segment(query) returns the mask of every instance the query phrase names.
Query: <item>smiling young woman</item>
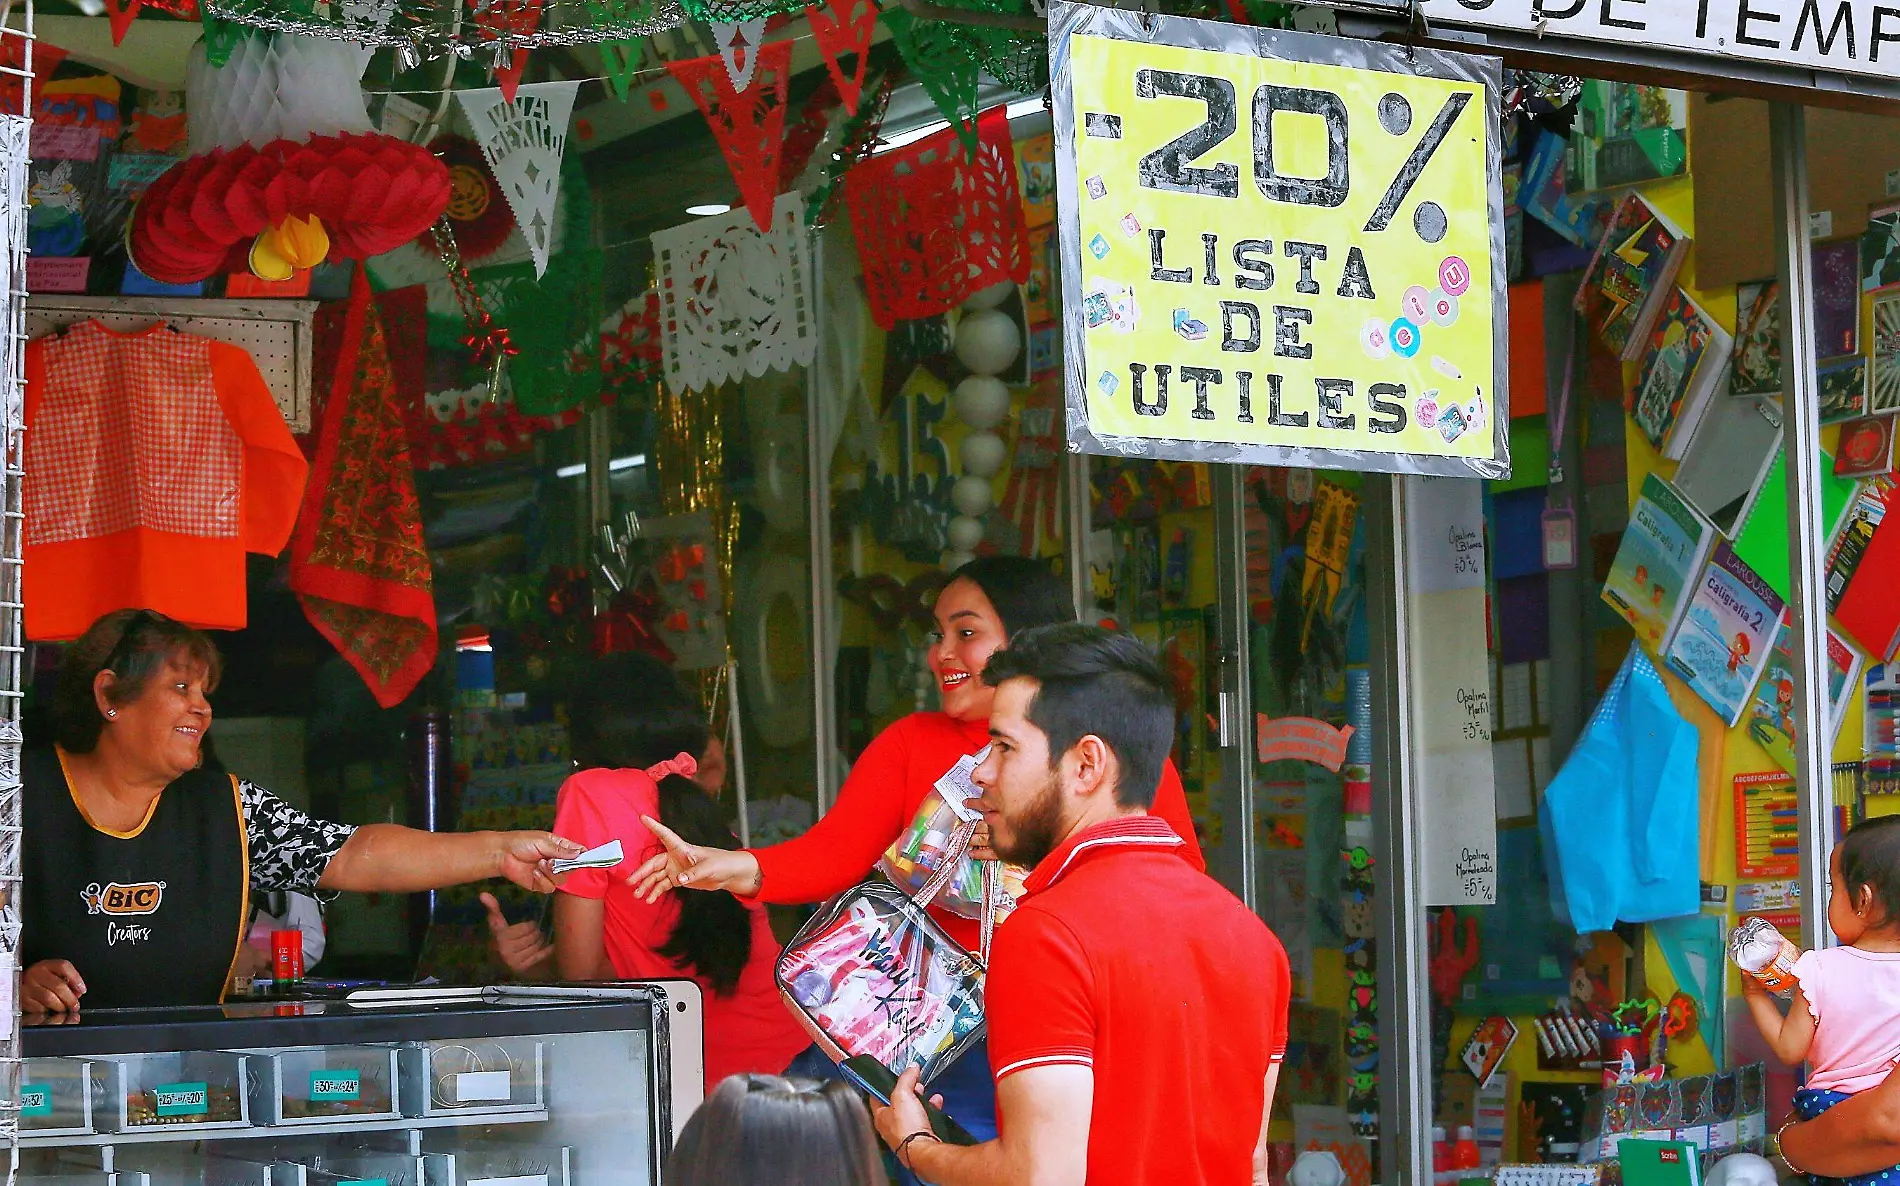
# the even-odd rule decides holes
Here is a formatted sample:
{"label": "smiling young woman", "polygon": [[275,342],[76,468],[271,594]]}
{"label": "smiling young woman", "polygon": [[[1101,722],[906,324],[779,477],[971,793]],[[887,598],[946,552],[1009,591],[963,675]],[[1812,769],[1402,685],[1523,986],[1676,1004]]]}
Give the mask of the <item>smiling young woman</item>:
{"label": "smiling young woman", "polygon": [[[698,847],[667,838],[667,852],[653,858],[633,876],[635,889],[652,898],[676,886],[699,890],[725,890],[771,903],[796,904],[825,900],[863,879],[908,823],[938,778],[989,743],[989,720],[996,692],[979,677],[990,657],[1021,630],[1075,619],[1068,587],[1038,560],[1002,556],[979,558],[959,568],[934,602],[935,636],[926,658],[939,692],[941,710],[902,717],[879,734],[856,760],[831,810],[804,835],[773,847],[735,851]],[[935,1086],[945,1094],[948,1110],[980,1140],[994,1135],[994,1095],[981,1045],[966,1053]],[[1171,762],[1165,767],[1152,810],[1182,837],[1181,855],[1198,869],[1205,869],[1179,777]],[[933,907],[935,919],[969,951],[979,948],[980,923]]]}

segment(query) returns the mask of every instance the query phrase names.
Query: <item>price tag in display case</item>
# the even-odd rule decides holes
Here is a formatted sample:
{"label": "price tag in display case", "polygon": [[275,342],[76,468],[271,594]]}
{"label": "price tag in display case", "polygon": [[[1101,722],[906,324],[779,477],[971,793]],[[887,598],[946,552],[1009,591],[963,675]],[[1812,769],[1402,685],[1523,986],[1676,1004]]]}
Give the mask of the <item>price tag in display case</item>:
{"label": "price tag in display case", "polygon": [[1500,479],[1509,475],[1503,206],[1497,125],[1499,68],[1495,59],[1059,2],[1050,11],[1069,437],[1083,452]]}

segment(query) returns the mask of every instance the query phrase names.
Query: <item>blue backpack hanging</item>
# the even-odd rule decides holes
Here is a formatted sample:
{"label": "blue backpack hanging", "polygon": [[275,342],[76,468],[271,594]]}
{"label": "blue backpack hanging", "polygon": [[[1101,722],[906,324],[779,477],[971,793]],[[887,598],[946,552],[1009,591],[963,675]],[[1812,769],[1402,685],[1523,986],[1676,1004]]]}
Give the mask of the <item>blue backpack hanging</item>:
{"label": "blue backpack hanging", "polygon": [[1634,644],[1566,761],[1543,792],[1539,823],[1554,912],[1580,934],[1608,930],[1618,921],[1637,923],[1696,914],[1700,907],[1698,732],[1675,708],[1657,671],[1638,645]]}

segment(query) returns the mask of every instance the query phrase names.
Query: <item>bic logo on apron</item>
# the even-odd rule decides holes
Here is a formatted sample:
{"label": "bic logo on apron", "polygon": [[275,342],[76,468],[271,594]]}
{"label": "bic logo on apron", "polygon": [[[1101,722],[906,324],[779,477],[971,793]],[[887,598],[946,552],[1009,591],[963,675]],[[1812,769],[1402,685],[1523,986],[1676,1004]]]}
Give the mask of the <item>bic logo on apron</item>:
{"label": "bic logo on apron", "polygon": [[88,885],[80,892],[89,914],[124,915],[148,915],[156,913],[162,904],[165,882],[157,881],[126,884],[111,882],[102,888],[95,882]]}

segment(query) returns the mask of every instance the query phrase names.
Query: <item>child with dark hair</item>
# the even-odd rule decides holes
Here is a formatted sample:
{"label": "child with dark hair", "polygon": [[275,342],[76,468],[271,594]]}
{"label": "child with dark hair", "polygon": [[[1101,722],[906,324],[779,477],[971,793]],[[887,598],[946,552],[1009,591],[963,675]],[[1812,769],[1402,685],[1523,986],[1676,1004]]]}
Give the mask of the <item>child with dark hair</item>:
{"label": "child with dark hair", "polygon": [[805,1058],[811,1041],[779,997],[772,970],[779,949],[762,905],[737,899],[730,892],[670,894],[648,903],[624,883],[629,871],[660,847],[639,821],[653,815],[691,843],[724,850],[738,846],[715,799],[722,778],[704,759],[724,761],[699,703],[665,664],[642,654],[620,653],[601,659],[569,699],[570,734],[576,771],[557,792],[556,826],[587,847],[621,839],[627,860],[612,869],[586,869],[568,875],[555,897],[552,943],[531,922],[509,925],[493,896],[483,895],[497,954],[515,974],[527,979],[618,980],[692,976],[704,992],[706,1086],[710,1089],[728,1075],[830,1065],[821,1057]]}
{"label": "child with dark hair", "polygon": [[[1790,1066],[1807,1061],[1812,1069],[1804,1089],[1796,1093],[1795,1107],[1804,1119],[1812,1119],[1846,1098],[1881,1084],[1900,1058],[1900,816],[1867,820],[1853,827],[1831,855],[1828,921],[1841,946],[1805,952],[1793,966],[1799,985],[1785,1018],[1765,988],[1752,975],[1741,978],[1753,1019],[1780,1059]],[[1897,1169],[1852,1179],[1856,1184],[1896,1180]]]}

